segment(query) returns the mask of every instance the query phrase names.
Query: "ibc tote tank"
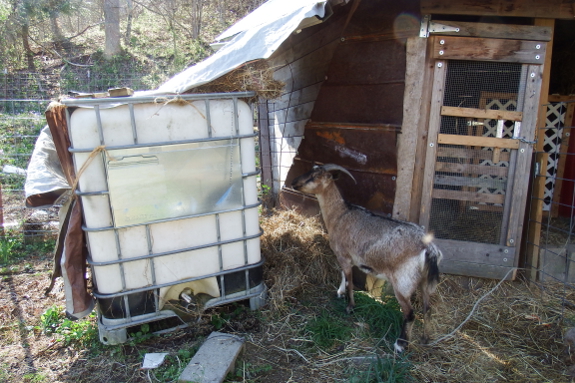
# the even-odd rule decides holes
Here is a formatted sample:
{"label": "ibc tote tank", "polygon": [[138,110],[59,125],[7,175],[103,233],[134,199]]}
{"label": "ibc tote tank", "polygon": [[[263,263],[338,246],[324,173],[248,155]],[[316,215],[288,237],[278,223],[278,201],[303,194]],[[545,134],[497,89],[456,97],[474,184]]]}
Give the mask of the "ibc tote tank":
{"label": "ibc tote tank", "polygon": [[254,96],[250,92],[217,94],[185,95],[160,100],[147,96],[121,98],[66,100],[68,125],[76,174],[79,178],[76,194],[81,198],[84,214],[84,230],[88,245],[89,258],[98,306],[100,339],[107,344],[121,343],[127,340],[129,328],[146,323],[155,324],[154,328],[183,326],[182,313],[199,302],[203,308],[249,298],[252,309],[258,308],[263,301],[265,287],[262,281],[262,265],[256,179],[255,148],[252,109],[240,98]]}

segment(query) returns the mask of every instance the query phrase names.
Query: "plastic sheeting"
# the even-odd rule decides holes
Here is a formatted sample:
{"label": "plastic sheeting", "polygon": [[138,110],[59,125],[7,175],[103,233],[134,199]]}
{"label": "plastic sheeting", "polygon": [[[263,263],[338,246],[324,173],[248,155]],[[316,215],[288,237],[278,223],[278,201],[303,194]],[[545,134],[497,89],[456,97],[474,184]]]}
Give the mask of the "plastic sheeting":
{"label": "plastic sheeting", "polygon": [[62,168],[50,130],[47,125],[42,130],[36,142],[27,170],[27,176],[24,188],[25,189],[26,207],[34,207],[38,208],[43,207],[52,206],[57,198],[66,191],[71,189],[64,175]]}
{"label": "plastic sheeting", "polygon": [[220,77],[245,63],[260,59],[269,58],[275,51],[294,31],[301,29],[303,25],[309,25],[309,18],[314,19],[312,23],[326,16],[326,6],[327,0],[320,1],[316,0],[270,0],[230,28],[219,36],[220,40],[234,36],[221,49],[205,60],[181,72],[152,92],[156,94],[180,94]]}

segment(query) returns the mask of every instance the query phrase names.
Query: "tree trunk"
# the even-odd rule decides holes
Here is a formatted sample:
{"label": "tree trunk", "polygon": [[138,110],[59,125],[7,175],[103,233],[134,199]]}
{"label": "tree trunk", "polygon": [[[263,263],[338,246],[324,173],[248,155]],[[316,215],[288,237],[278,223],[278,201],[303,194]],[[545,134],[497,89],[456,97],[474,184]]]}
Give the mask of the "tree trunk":
{"label": "tree trunk", "polygon": [[123,43],[127,46],[131,46],[131,31],[133,15],[133,5],[132,0],[126,0],[127,4],[127,24],[125,38],[125,43]]}
{"label": "tree trunk", "polygon": [[23,24],[21,32],[22,36],[22,41],[27,61],[28,65],[28,70],[33,71],[35,71],[34,54],[32,51],[30,47],[29,40],[29,27],[27,24]]}
{"label": "tree trunk", "polygon": [[121,52],[121,46],[120,39],[121,41],[120,26],[120,7],[119,0],[104,0],[105,35],[105,43],[104,56],[106,59],[110,59]]}

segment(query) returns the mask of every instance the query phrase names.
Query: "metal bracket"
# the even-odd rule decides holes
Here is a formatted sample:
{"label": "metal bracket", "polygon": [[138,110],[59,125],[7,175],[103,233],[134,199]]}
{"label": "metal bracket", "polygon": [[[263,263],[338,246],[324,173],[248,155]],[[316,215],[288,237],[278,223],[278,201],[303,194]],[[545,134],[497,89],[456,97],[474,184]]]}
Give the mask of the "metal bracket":
{"label": "metal bracket", "polygon": [[431,21],[431,15],[424,15],[422,21],[421,20],[420,34],[419,36],[423,38],[428,38],[431,33],[459,32],[460,28],[442,24]]}

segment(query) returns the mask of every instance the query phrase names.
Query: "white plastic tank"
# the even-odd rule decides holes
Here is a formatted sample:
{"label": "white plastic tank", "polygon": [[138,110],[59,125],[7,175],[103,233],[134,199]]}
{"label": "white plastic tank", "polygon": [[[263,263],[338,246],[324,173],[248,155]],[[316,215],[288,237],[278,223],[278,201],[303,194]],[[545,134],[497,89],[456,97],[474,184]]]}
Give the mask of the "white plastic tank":
{"label": "white plastic tank", "polygon": [[[155,308],[151,315],[162,309],[166,300],[176,297],[185,287],[215,298],[222,296],[222,281],[216,278],[227,270],[246,269],[261,262],[256,170],[255,135],[253,129],[253,113],[249,105],[238,97],[189,95],[155,102],[149,97],[94,100],[67,100],[69,131],[76,174],[80,176],[76,193],[81,197],[84,214],[84,229],[87,239],[93,276],[99,297],[123,297],[129,292],[154,291]],[[103,324],[115,324],[133,321],[133,313],[119,319],[103,318]]]}

